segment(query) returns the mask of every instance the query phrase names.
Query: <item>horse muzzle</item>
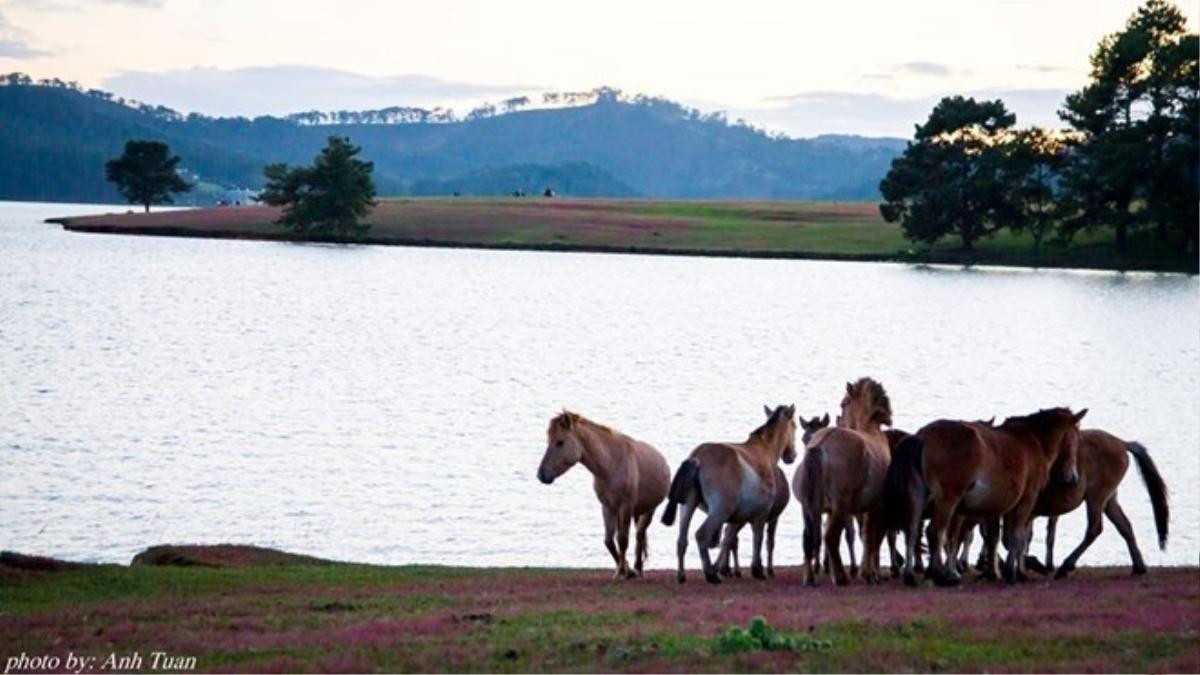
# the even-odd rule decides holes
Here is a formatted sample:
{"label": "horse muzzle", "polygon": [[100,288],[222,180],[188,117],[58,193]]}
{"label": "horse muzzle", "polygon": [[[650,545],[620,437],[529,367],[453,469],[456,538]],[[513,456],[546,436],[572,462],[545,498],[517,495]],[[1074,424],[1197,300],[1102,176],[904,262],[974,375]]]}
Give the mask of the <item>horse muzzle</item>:
{"label": "horse muzzle", "polygon": [[540,468],[537,472],[537,476],[538,480],[544,484],[550,485],[554,481],[555,477],[548,471],[544,468]]}

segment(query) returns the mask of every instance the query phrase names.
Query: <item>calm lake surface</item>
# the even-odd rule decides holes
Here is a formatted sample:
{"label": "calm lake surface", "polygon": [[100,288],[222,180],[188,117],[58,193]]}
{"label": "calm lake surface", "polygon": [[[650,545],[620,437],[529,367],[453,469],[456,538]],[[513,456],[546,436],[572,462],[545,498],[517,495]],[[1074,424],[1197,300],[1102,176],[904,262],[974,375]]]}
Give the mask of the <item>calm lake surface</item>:
{"label": "calm lake surface", "polygon": [[[932,269],[900,265],[311,245],[72,234],[41,221],[50,216],[116,210],[112,207],[0,202],[0,548],[74,559],[125,562],[147,545],[170,542],[251,543],[339,559],[400,564],[607,566],[600,515],[586,470],[578,466],[550,487],[535,480],[547,419],[565,406],[653,443],[675,467],[698,441],[739,440],[762,421],[762,404],[794,403],[805,416],[835,411],[847,380],[868,374],[882,381],[892,397],[897,427],[912,430],[936,417],[988,418],[1059,405],[1090,408],[1085,424],[1145,443],[1173,491],[1169,550],[1157,550],[1148,498],[1134,467],[1119,492],[1149,564],[1197,564],[1200,515],[1200,282],[1187,276],[1048,271]],[[776,558],[784,565],[801,562],[800,509],[794,501],[783,515]],[[1108,523],[1084,564],[1129,564],[1124,543]],[[656,523],[651,532],[651,566],[672,566],[674,532]],[[1083,512],[1059,522],[1059,560],[1082,538]]]}

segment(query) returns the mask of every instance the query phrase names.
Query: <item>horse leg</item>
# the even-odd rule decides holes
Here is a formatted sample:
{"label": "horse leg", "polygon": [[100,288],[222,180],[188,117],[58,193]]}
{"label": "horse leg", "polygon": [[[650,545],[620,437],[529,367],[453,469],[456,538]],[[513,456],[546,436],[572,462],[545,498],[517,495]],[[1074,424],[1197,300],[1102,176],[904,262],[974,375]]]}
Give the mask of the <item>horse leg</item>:
{"label": "horse leg", "polygon": [[808,508],[804,507],[802,514],[804,522],[803,540],[804,554],[804,567],[805,585],[816,586],[816,569],[819,565],[821,533],[820,529],[821,523],[821,516],[819,512],[815,514],[811,513]]}
{"label": "horse leg", "polygon": [[1062,565],[1055,574],[1056,579],[1064,578],[1073,571],[1079,558],[1099,535],[1103,529],[1102,506],[1097,499],[1087,501],[1087,527],[1084,539],[1080,544],[1064,561]]}
{"label": "horse leg", "polygon": [[970,549],[973,544],[979,523],[978,519],[968,518],[964,520],[963,527],[960,532],[960,537],[958,565],[961,574],[965,574],[970,568]]}
{"label": "horse leg", "polygon": [[681,510],[679,518],[679,532],[677,542],[677,557],[678,561],[677,574],[677,582],[681,584],[686,582],[686,578],[684,566],[684,560],[688,542],[688,531],[690,526],[690,522],[697,507],[697,502],[694,500],[689,500],[681,505]]}
{"label": "horse leg", "polygon": [[1054,571],[1054,547],[1056,535],[1057,516],[1049,516],[1046,531],[1046,558],[1044,562],[1044,566],[1047,574]]}
{"label": "horse leg", "polygon": [[617,520],[617,545],[619,556],[619,566],[618,575],[628,579],[638,576],[630,567],[627,560],[627,555],[631,523],[633,518],[632,513],[632,509],[623,509],[618,513]]}
{"label": "horse leg", "polygon": [[[831,565],[828,552],[826,548],[822,561],[822,573],[827,575],[831,573]],[[819,523],[818,532],[823,533],[828,526],[828,519],[823,516]],[[823,537],[823,534],[819,534],[818,537]]]}
{"label": "horse leg", "polygon": [[766,528],[767,569],[767,575],[774,578],[773,555],[775,544],[775,536],[779,519],[778,515],[768,521]]}
{"label": "horse leg", "polygon": [[909,521],[905,526],[905,544],[906,550],[904,558],[903,580],[906,585],[915,587],[919,583],[916,574],[917,566],[923,566],[923,562],[919,555],[921,526],[921,514],[917,512],[909,515]]}
{"label": "horse leg", "polygon": [[996,519],[990,519],[981,523],[983,539],[983,546],[977,566],[983,580],[996,581],[1000,579],[998,552],[1000,533],[1000,527]]}
{"label": "horse leg", "polygon": [[1004,570],[1005,580],[1009,583],[1029,581],[1024,569],[1025,556],[1030,536],[1032,515],[1033,508],[1036,502],[1037,493],[1030,491],[1029,495],[1024,495],[1013,509],[1003,516],[1002,523],[1004,530],[1003,536],[1008,547]]}
{"label": "horse leg", "polygon": [[957,585],[961,580],[955,565],[946,563],[943,559],[945,548],[958,500],[944,497],[936,502],[931,522],[933,539],[930,543],[930,556],[929,573],[937,585],[950,586]]}
{"label": "horse leg", "polygon": [[869,583],[876,584],[880,583],[880,562],[881,556],[879,550],[884,537],[883,513],[876,512],[872,514],[867,514],[863,528],[864,540],[863,567],[863,579]]}
{"label": "horse leg", "polygon": [[644,564],[648,557],[648,528],[652,522],[653,518],[654,509],[638,518],[636,522],[636,539],[635,570],[638,577],[643,576]]}
{"label": "horse leg", "polygon": [[753,541],[753,549],[751,569],[751,574],[754,579],[765,580],[766,576],[763,565],[762,556],[762,550],[764,537],[765,521],[761,520],[751,522]]}
{"label": "horse leg", "polygon": [[891,577],[895,578],[900,575],[901,567],[904,561],[897,547],[896,540],[896,532],[893,530],[888,530],[886,537],[888,544],[890,561]]}
{"label": "horse leg", "polygon": [[614,536],[617,528],[617,515],[615,511],[606,505],[602,505],[602,510],[604,521],[605,530],[604,537],[604,544],[612,557],[617,569],[614,574],[614,578],[620,578],[622,571],[622,558],[619,554],[614,540]]}
{"label": "horse leg", "polygon": [[[859,571],[859,567],[855,552],[855,540],[857,536],[855,522],[857,521],[859,531],[862,531],[862,522],[859,516],[855,515],[854,517],[847,519],[844,537],[849,550],[849,558],[850,562],[849,575],[852,578],[856,577]],[[864,567],[866,555],[864,552]]]}
{"label": "horse leg", "polygon": [[706,581],[718,585],[721,581],[708,550],[718,543],[724,525],[730,514],[731,509],[721,508],[719,504],[710,504],[710,509],[705,520],[697,530],[695,536],[699,550]]}
{"label": "horse leg", "polygon": [[725,532],[716,563],[718,573],[722,576],[728,577],[732,575],[730,567],[730,559],[731,557],[736,561],[739,536],[742,525],[740,524],[729,523],[725,525]]}
{"label": "horse leg", "polygon": [[830,515],[825,534],[824,541],[830,563],[831,572],[837,585],[846,585],[850,582],[842,562],[840,550],[840,539],[843,531],[848,525],[849,515],[835,508]]}
{"label": "horse leg", "polygon": [[1105,506],[1104,513],[1117,529],[1128,545],[1132,564],[1132,574],[1137,575],[1146,574],[1147,568],[1135,538],[1130,524],[1118,502],[1115,493]]}

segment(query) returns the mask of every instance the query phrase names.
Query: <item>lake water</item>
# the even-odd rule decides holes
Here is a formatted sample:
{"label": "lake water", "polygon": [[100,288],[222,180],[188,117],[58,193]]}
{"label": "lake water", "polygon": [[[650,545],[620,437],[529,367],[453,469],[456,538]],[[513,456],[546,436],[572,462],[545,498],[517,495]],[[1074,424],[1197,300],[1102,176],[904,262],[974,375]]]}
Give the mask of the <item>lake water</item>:
{"label": "lake water", "polygon": [[[1200,282],[1180,275],[928,268],[901,265],[312,245],[73,234],[41,222],[48,216],[115,210],[111,207],[0,202],[0,548],[85,560],[124,562],[147,545],[169,542],[250,543],[345,560],[401,564],[608,566],[599,513],[586,470],[578,466],[550,487],[535,480],[547,419],[565,406],[657,445],[673,467],[701,440],[740,440],[761,421],[763,404],[794,403],[805,416],[835,411],[847,380],[870,374],[888,387],[897,426],[911,430],[936,417],[1003,417],[1057,404],[1091,408],[1085,423],[1146,444],[1173,491],[1171,547],[1158,551],[1146,492],[1132,467],[1119,494],[1150,564],[1197,564],[1200,464]],[[800,510],[794,502],[784,514],[777,554],[782,565],[801,561]],[[1108,524],[1083,563],[1129,564],[1124,542]],[[657,524],[651,529],[651,566],[672,567],[674,531]],[[1081,510],[1059,523],[1059,560],[1082,538]]]}

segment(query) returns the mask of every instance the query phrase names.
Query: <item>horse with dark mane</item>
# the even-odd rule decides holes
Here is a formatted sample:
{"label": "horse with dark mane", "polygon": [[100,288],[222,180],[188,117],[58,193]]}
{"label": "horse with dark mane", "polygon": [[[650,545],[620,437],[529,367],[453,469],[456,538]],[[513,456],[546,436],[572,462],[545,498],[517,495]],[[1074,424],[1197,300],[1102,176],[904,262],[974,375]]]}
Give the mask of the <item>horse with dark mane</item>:
{"label": "horse with dark mane", "polygon": [[[1077,455],[1079,440],[1078,423],[1087,412],[1074,413],[1066,408],[1051,408],[1029,415],[1009,418],[996,427],[980,422],[941,420],[930,423],[899,444],[889,470],[888,485],[889,513],[902,525],[907,537],[904,578],[911,586],[917,583],[913,568],[921,519],[927,505],[931,508],[930,575],[940,585],[956,585],[961,579],[957,563],[947,565],[943,560],[952,526],[963,522],[955,518],[1000,519],[1009,549],[1003,574],[1008,581],[1025,580],[1025,549],[1029,541],[1026,533],[1039,495],[1049,480],[1052,467],[1061,481],[1072,485],[1078,480]],[[985,543],[986,569],[995,574],[998,528],[989,528]]]}
{"label": "horse with dark mane", "polygon": [[[781,458],[789,463],[795,460],[795,406],[779,406],[773,409],[763,406],[769,418],[742,443],[705,443],[697,446],[677,470],[671,484],[662,522],[669,526],[674,523],[677,509],[681,506],[677,547],[678,564],[677,581],[685,583],[684,559],[690,522],[697,507],[708,514],[695,534],[706,580],[713,584],[721,583],[718,571],[727,559],[731,545],[741,527],[750,522],[754,539],[751,572],[755,578],[765,578],[761,557],[764,530],[775,502],[777,465]],[[721,548],[716,565],[710,558],[709,550],[719,544]],[[722,529],[727,522],[734,525],[720,542]]]}
{"label": "horse with dark mane", "polygon": [[1129,522],[1117,500],[1117,489],[1128,468],[1130,454],[1134,458],[1150,497],[1160,548],[1165,548],[1168,536],[1169,510],[1166,485],[1145,447],[1136,442],[1128,442],[1102,430],[1090,429],[1081,431],[1078,458],[1079,480],[1072,484],[1052,477],[1040,495],[1034,510],[1034,516],[1048,516],[1045,564],[1050,571],[1054,568],[1053,551],[1057,518],[1077,508],[1086,501],[1087,527],[1084,539],[1056,572],[1056,578],[1063,578],[1074,569],[1079,558],[1099,535],[1103,526],[1102,516],[1107,516],[1127,543],[1134,575],[1146,574],[1147,569]]}

